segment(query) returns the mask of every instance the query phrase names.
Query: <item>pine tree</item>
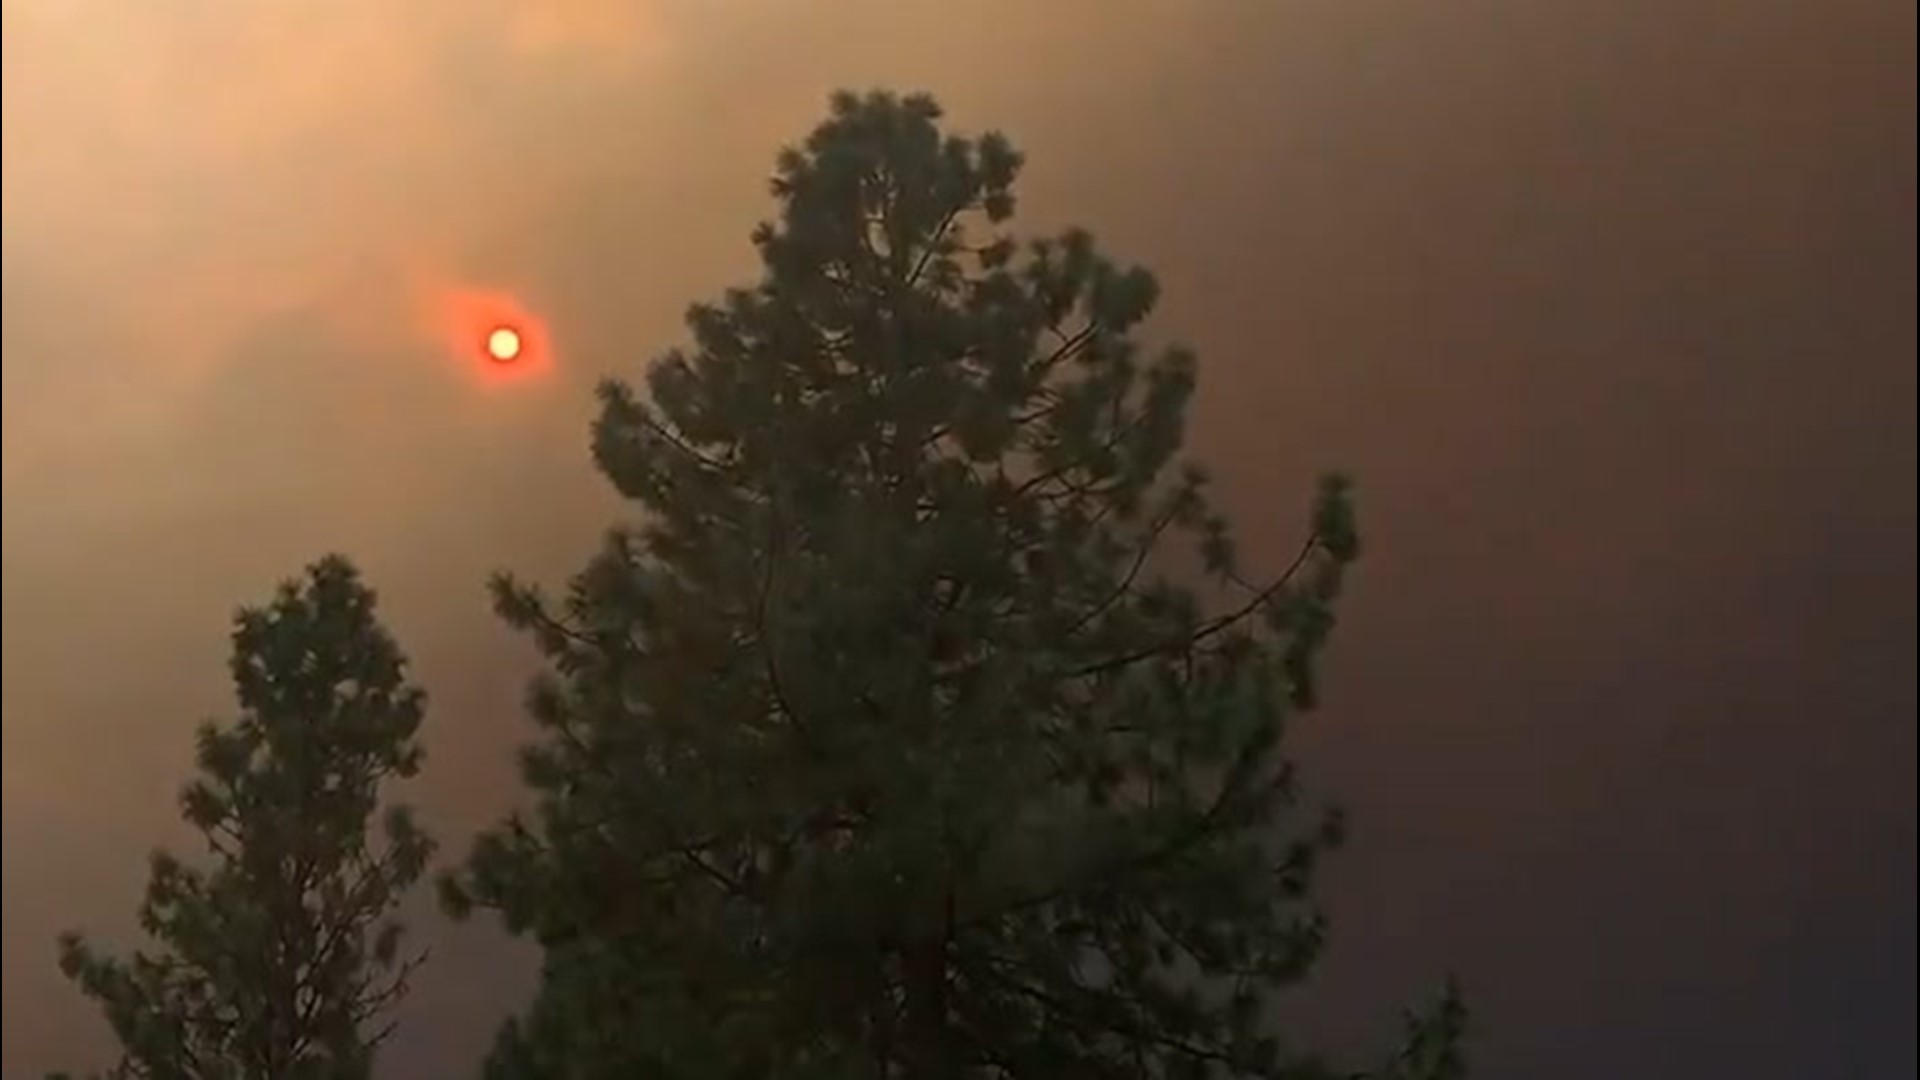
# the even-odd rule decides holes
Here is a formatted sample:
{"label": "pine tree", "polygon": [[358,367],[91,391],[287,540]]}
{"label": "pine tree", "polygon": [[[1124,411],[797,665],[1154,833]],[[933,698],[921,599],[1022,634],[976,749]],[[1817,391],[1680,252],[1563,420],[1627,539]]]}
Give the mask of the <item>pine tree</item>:
{"label": "pine tree", "polygon": [[230,669],[241,712],[231,725],[203,724],[198,733],[198,778],[182,791],[182,815],[204,837],[212,865],[198,869],[164,852],[155,853],[139,921],[157,946],[124,959],[103,955],[74,933],[61,938],[61,969],[104,1011],[123,1053],[108,1077],[149,1080],[350,1080],[368,1077],[375,1049],[392,1027],[388,1014],[423,955],[402,950],[402,928],[392,910],[423,871],[433,846],[402,805],[385,809],[384,843],[369,838],[384,781],[414,775],[423,756],[414,738],[424,713],[424,695],[406,679],[404,655],[376,617],[374,596],[347,560],[331,556],[310,566],[302,583],[286,582],[266,609],[243,609],[235,618]]}
{"label": "pine tree", "polygon": [[[1345,479],[1323,481],[1305,540],[1269,580],[1250,584],[1199,467],[1178,460],[1196,360],[1183,349],[1148,354],[1131,336],[1157,300],[1153,276],[1106,260],[1082,230],[1021,245],[1006,231],[1022,159],[1002,136],[946,136],[931,98],[840,94],[804,146],[781,153],[772,186],[781,214],[754,233],[764,277],[687,316],[695,347],[652,364],[645,399],[619,381],[603,384],[592,446],[598,467],[641,512],[640,524],[615,530],[559,603],[504,575],[493,583],[497,609],[548,658],[528,706],[542,734],[522,755],[537,807],[480,840],[463,877],[445,882],[450,908],[489,907],[546,950],[538,999],[498,1040],[490,1076],[1329,1076],[1311,1055],[1263,1030],[1271,996],[1309,971],[1326,934],[1311,888],[1318,859],[1341,835],[1339,817],[1306,809],[1280,740],[1289,715],[1312,706],[1333,602],[1359,549]],[[1423,1024],[1415,1051],[1450,1076],[1452,1034]]]}

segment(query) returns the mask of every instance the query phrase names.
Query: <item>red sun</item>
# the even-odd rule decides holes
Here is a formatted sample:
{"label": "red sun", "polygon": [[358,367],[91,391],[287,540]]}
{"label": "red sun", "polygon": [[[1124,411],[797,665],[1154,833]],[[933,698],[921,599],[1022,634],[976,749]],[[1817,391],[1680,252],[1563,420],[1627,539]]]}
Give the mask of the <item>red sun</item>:
{"label": "red sun", "polygon": [[552,367],[551,341],[544,323],[512,295],[500,290],[453,286],[437,291],[436,320],[446,345],[460,365],[490,386],[542,378]]}

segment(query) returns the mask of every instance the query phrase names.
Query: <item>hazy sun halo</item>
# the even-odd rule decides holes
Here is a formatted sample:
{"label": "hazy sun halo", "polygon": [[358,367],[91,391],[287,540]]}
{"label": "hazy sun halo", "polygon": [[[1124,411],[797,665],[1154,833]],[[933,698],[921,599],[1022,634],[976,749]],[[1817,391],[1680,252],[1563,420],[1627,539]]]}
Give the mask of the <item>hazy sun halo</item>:
{"label": "hazy sun halo", "polygon": [[544,318],[507,289],[449,281],[430,272],[430,267],[419,270],[418,284],[425,327],[441,341],[448,359],[486,391],[539,385],[553,374],[555,361],[554,345]]}

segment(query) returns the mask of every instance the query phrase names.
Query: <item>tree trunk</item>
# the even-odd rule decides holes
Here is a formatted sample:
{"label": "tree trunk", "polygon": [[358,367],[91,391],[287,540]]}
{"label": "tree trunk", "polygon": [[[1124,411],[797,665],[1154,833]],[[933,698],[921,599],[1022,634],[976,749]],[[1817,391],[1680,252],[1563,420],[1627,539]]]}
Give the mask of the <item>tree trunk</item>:
{"label": "tree trunk", "polygon": [[905,1052],[907,1075],[914,1078],[944,1078],[957,1075],[957,1066],[947,1039],[947,968],[946,941],[941,937],[913,941],[908,944],[904,955],[906,1031]]}
{"label": "tree trunk", "polygon": [[954,929],[954,888],[950,869],[942,872],[946,880],[940,892],[940,912],[924,935],[917,934],[907,942],[904,953],[906,1065],[909,1077],[943,1079],[960,1075],[960,1060],[949,1034],[948,951]]}

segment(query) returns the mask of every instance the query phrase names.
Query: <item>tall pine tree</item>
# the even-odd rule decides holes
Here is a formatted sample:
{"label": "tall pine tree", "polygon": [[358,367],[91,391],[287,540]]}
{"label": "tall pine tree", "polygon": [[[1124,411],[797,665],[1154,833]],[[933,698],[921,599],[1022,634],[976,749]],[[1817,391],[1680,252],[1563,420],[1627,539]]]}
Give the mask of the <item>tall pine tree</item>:
{"label": "tall pine tree", "polygon": [[413,775],[422,760],[416,738],[425,696],[406,679],[404,655],[376,617],[374,596],[348,561],[331,556],[310,566],[302,583],[287,582],[268,608],[243,610],[236,616],[230,668],[241,713],[230,726],[203,725],[198,734],[198,778],[182,792],[183,816],[205,839],[212,865],[198,869],[164,852],[156,854],[139,920],[157,946],[126,959],[106,956],[72,933],[61,938],[61,969],[101,1006],[123,1052],[108,1076],[120,1080],[360,1080],[369,1076],[375,1048],[391,1029],[388,1013],[422,956],[402,950],[402,926],[391,916],[402,895],[421,875],[433,846],[402,805],[386,808],[383,841],[369,836],[385,781]]}
{"label": "tall pine tree", "polygon": [[[1339,839],[1338,818],[1305,809],[1280,741],[1289,715],[1312,706],[1334,599],[1359,548],[1345,480],[1324,480],[1304,542],[1252,584],[1197,467],[1178,460],[1196,361],[1181,349],[1149,355],[1131,339],[1158,295],[1150,274],[1107,261],[1084,231],[1020,245],[1006,232],[1021,158],[999,134],[972,140],[943,134],[933,100],[837,94],[828,120],[777,163],[778,221],[756,230],[764,276],[687,316],[695,347],[652,364],[645,399],[620,382],[603,384],[592,446],[598,466],[641,513],[636,526],[616,530],[558,603],[504,576],[494,583],[499,612],[534,637],[549,663],[529,697],[542,736],[522,756],[537,807],[480,840],[448,903],[492,908],[546,951],[538,1000],[499,1038],[494,1077],[1101,1076],[1329,1076],[1306,1051],[1263,1030],[1271,995],[1306,974],[1326,935],[1311,889],[1318,857]],[[1423,1075],[1450,1075],[1458,1013],[1451,1003],[1400,1060]],[[1191,566],[1155,557],[1178,536],[1190,540]]]}

